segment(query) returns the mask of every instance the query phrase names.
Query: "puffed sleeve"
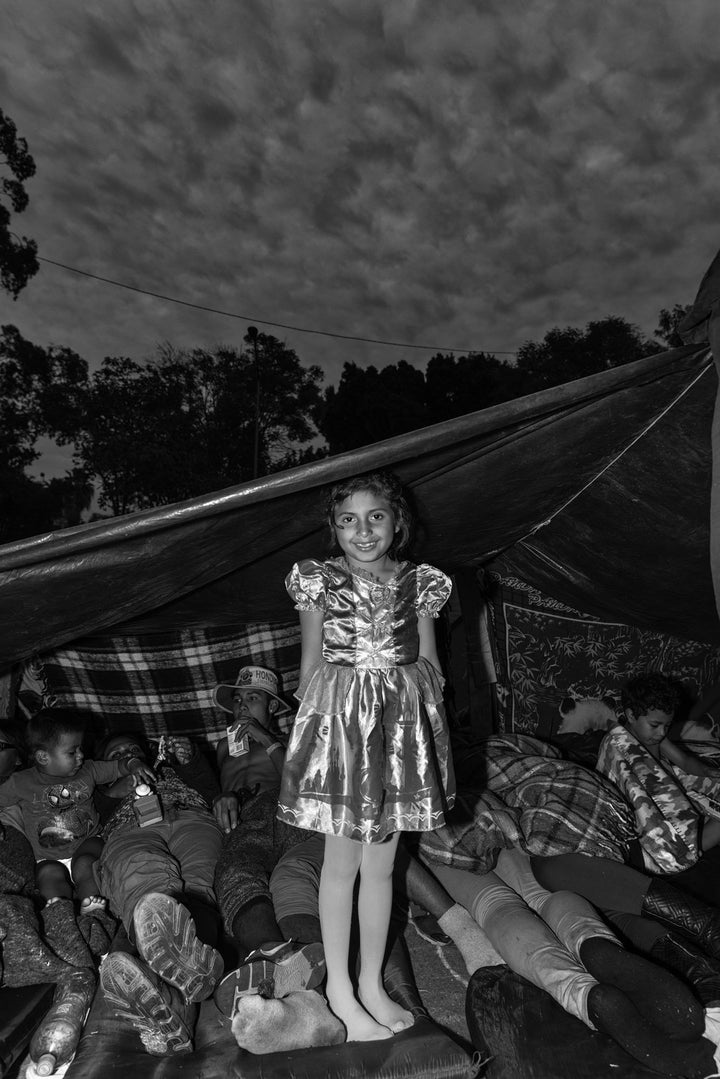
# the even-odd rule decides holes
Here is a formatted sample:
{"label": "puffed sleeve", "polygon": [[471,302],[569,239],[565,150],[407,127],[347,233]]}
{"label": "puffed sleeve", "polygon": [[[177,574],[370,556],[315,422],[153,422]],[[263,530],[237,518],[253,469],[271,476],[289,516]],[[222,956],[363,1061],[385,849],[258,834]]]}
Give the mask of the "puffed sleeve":
{"label": "puffed sleeve", "polygon": [[325,608],[326,573],[323,563],[315,560],[305,560],[293,565],[291,572],[287,575],[285,583],[288,593],[295,602],[295,609],[302,611],[320,610]]}
{"label": "puffed sleeve", "polygon": [[437,618],[442,608],[449,598],[452,590],[452,583],[449,577],[438,569],[427,564],[422,564],[417,567],[417,592],[416,609],[419,617],[426,617]]}

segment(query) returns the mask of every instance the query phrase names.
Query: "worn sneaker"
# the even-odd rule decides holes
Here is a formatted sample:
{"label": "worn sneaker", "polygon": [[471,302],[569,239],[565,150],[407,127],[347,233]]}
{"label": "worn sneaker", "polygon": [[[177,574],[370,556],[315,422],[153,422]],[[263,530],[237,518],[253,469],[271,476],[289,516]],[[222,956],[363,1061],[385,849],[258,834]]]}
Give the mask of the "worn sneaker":
{"label": "worn sneaker", "polygon": [[325,976],[325,963],[323,946],[320,942],[301,945],[292,941],[273,946],[266,946],[256,949],[248,955],[244,964],[225,976],[215,990],[214,999],[219,1010],[231,1018],[236,1014],[238,1001],[244,996],[254,994],[264,997],[280,999],[295,991],[315,988]]}
{"label": "worn sneaker", "polygon": [[100,968],[100,983],[106,1000],[117,1016],[128,1021],[136,1029],[147,1052],[153,1055],[163,1056],[191,1051],[193,1047],[190,1033],[183,1020],[173,1008],[171,1002],[171,990],[161,982],[145,964],[133,956],[123,952],[114,952],[107,956]]}
{"label": "worn sneaker", "polygon": [[198,940],[194,923],[189,911],[178,901],[167,895],[151,892],[144,896],[135,907],[133,921],[137,949],[150,968],[165,981],[179,989],[187,1003],[202,1001],[211,995],[222,973],[223,963],[221,956],[214,948]]}

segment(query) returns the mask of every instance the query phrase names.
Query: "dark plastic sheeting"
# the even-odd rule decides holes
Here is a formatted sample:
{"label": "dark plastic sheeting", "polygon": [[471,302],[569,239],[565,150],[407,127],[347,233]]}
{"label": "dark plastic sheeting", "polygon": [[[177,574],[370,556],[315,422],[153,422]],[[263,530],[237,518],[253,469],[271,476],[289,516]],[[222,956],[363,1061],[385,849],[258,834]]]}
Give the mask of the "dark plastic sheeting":
{"label": "dark plastic sheeting", "polygon": [[413,556],[448,570],[485,565],[503,551],[505,564],[546,592],[588,612],[698,640],[720,642],[720,632],[710,569],[711,425],[717,382],[710,349],[701,344],[678,349],[356,451],[191,501],[0,546],[0,667],[73,639],[130,621],[134,630],[293,618],[282,580],[295,559],[324,553],[324,535],[319,506],[322,487],[361,470],[391,467],[410,488],[423,523]]}

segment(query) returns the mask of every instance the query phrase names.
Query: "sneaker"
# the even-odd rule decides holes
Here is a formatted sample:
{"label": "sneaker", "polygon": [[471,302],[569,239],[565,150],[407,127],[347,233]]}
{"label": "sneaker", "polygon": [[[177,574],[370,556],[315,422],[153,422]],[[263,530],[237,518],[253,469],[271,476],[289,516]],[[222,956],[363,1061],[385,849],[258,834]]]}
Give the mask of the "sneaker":
{"label": "sneaker", "polygon": [[165,981],[179,989],[187,1003],[200,1002],[211,995],[222,973],[223,960],[217,951],[197,938],[194,922],[188,910],[172,897],[159,893],[151,892],[144,896],[135,907],[133,921],[137,949],[150,968]]}
{"label": "sneaker", "polygon": [[219,1010],[231,1018],[236,1014],[238,1001],[244,996],[254,994],[268,998],[280,999],[293,992],[317,987],[325,976],[325,963],[323,945],[319,942],[302,945],[292,942],[284,942],[278,946],[260,947],[249,954],[244,964],[224,977],[215,990],[214,999]]}
{"label": "sneaker", "polygon": [[165,997],[163,989],[169,998],[170,992],[140,960],[124,952],[114,952],[107,956],[100,968],[100,983],[106,1000],[117,1016],[127,1021],[136,1029],[147,1052],[153,1055],[164,1056],[193,1050],[191,1036],[184,1022]]}

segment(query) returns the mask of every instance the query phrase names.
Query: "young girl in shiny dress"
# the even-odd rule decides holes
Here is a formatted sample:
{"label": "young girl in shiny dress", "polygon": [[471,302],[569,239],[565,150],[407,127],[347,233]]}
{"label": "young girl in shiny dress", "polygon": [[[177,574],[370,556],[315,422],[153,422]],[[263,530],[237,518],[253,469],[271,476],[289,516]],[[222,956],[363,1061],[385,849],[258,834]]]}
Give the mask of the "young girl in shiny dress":
{"label": "young girl in shiny dress", "polygon": [[[298,697],[301,703],[288,746],[277,812],[281,820],[325,835],[325,858],[320,882],[319,909],[328,975],[326,993],[331,1009],[346,1026],[348,1041],[384,1039],[412,1024],[412,1015],[389,998],[383,987],[382,970],[392,903],[392,871],[400,831],[428,831],[440,827],[454,799],[454,779],[433,623],[452,591],[449,577],[429,565],[415,565],[399,558],[409,541],[411,517],[400,485],[391,474],[374,473],[344,481],[332,488],[327,505],[329,528],[341,554],[324,561],[308,560],[295,564],[285,583],[300,613],[302,652]],[[359,872],[358,913],[360,936],[360,964],[356,998],[349,970],[349,948],[355,880]]]}

